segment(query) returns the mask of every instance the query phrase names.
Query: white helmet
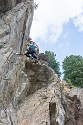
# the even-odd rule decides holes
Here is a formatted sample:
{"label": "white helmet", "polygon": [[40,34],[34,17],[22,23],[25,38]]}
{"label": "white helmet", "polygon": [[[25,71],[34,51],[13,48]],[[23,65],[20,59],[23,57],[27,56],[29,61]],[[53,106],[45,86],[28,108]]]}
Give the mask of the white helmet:
{"label": "white helmet", "polygon": [[33,43],[33,40],[30,40],[30,43],[32,41]]}

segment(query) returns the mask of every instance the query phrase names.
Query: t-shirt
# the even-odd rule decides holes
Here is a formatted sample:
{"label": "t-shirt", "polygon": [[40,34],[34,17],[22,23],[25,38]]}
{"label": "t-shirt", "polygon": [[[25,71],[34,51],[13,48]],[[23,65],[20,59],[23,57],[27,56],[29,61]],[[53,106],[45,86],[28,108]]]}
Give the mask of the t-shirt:
{"label": "t-shirt", "polygon": [[30,45],[29,48],[29,50],[34,50],[35,48],[35,46],[34,45]]}

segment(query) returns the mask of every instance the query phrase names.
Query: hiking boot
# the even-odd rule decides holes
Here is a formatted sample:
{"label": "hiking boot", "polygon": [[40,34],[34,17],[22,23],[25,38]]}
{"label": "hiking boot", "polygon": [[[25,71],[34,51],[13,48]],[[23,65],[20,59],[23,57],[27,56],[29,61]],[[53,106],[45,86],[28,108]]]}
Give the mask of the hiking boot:
{"label": "hiking boot", "polygon": [[35,60],[35,63],[38,63],[38,60]]}

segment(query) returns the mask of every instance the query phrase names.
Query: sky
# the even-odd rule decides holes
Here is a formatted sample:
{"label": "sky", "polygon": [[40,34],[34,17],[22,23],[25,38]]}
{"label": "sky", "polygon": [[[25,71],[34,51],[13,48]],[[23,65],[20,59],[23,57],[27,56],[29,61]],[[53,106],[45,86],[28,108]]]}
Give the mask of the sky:
{"label": "sky", "polygon": [[[79,55],[83,56],[83,0],[35,0],[34,3],[35,1],[38,5],[38,8],[34,11],[34,15],[32,24],[30,33],[30,37],[37,43],[39,47],[40,53],[44,53],[47,50],[55,53],[56,54],[56,58],[59,63],[60,61],[60,65],[62,65],[62,63],[66,57],[66,56],[75,55]],[[61,70],[62,72],[62,69]]]}

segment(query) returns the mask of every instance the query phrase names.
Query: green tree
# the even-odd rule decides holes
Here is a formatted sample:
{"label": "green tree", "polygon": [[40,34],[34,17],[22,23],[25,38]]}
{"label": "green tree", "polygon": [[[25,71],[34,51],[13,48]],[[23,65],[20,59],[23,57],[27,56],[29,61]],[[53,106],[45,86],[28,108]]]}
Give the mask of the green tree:
{"label": "green tree", "polygon": [[68,83],[69,80],[74,86],[79,86],[83,88],[83,57],[78,55],[79,56],[74,55],[70,55],[70,56],[65,58],[63,62],[63,65],[62,65],[64,72],[63,71],[64,75],[64,81],[65,79]]}
{"label": "green tree", "polygon": [[56,54],[53,53],[55,52],[45,51],[45,54],[48,55],[48,66],[49,66],[57,73],[59,78],[60,78],[61,74],[59,66],[60,66],[59,62],[57,62],[56,58],[55,60]]}

